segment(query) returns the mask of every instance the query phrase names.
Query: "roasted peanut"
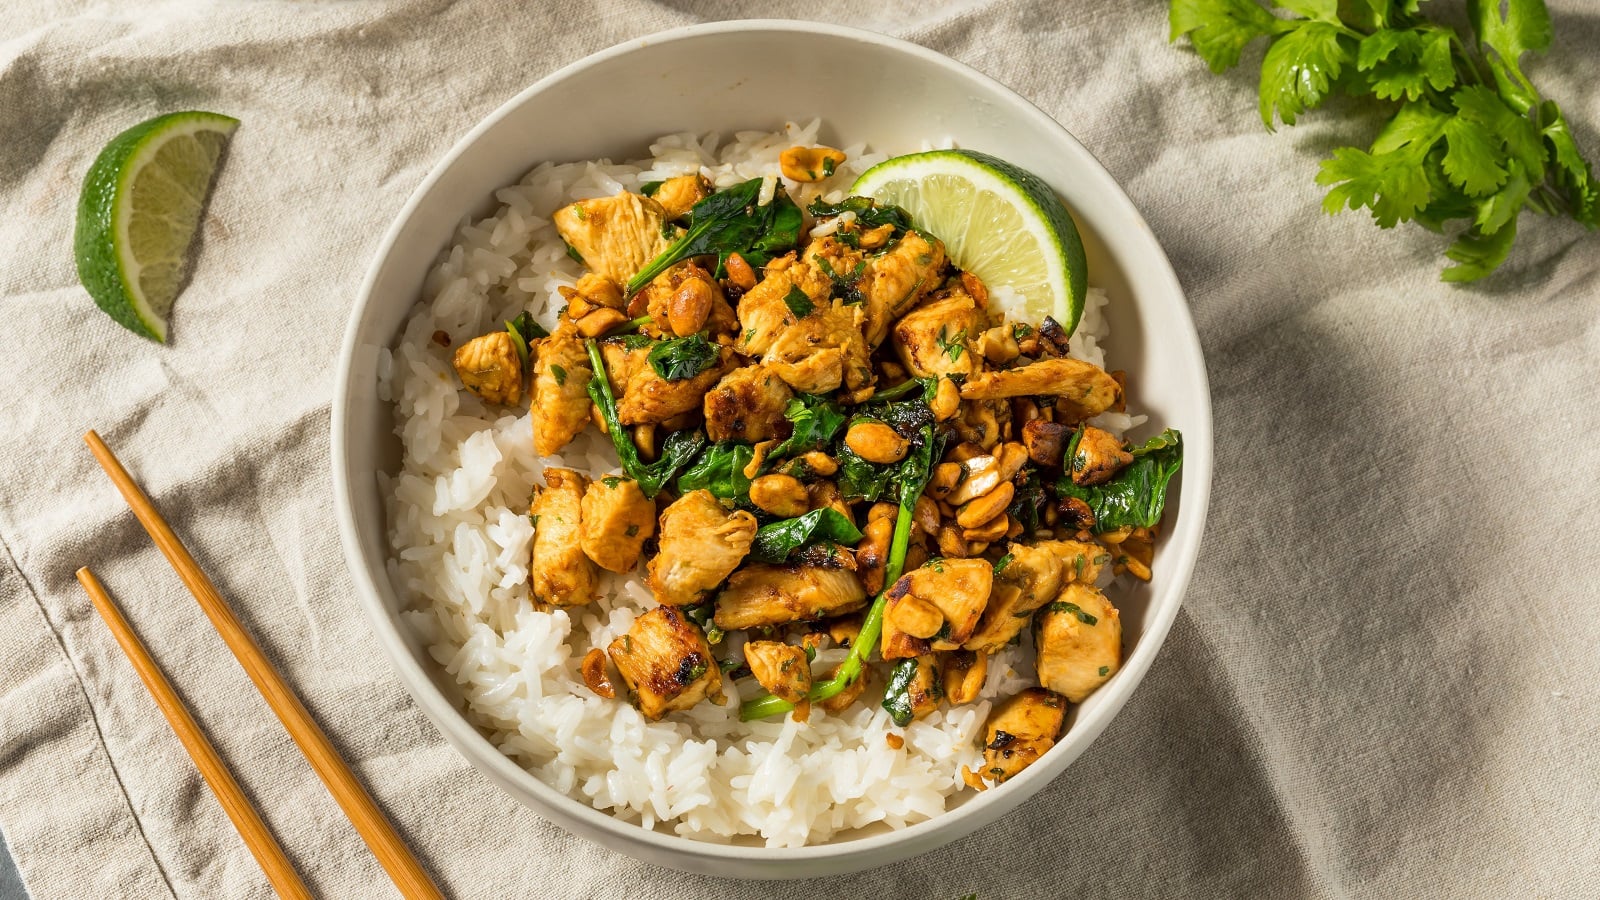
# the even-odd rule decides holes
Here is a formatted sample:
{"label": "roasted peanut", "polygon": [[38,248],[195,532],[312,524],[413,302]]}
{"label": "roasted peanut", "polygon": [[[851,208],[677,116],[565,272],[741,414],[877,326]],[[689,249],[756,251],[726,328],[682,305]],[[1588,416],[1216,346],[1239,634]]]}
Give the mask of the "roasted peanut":
{"label": "roasted peanut", "polygon": [[782,518],[791,518],[804,514],[810,505],[806,487],[797,479],[789,475],[771,474],[754,478],[749,487],[750,502],[764,511]]}
{"label": "roasted peanut", "polygon": [[927,493],[936,498],[941,498],[953,491],[963,477],[963,468],[959,462],[946,462],[935,466],[927,487]]}
{"label": "roasted peanut", "polygon": [[980,308],[987,308],[989,293],[986,286],[980,278],[971,272],[962,271],[960,279],[962,286]]}
{"label": "roasted peanut", "polygon": [[887,464],[898,462],[905,457],[909,449],[909,443],[889,426],[879,422],[861,422],[851,427],[846,434],[845,443],[856,454],[869,462]]}
{"label": "roasted peanut", "polygon": [[629,320],[625,313],[619,310],[603,307],[596,307],[575,322],[576,329],[586,337],[599,337],[620,326],[626,324]]}
{"label": "roasted peanut", "polygon": [[970,543],[982,542],[989,543],[999,540],[1006,536],[1011,527],[1011,519],[1007,514],[1003,513],[975,528],[963,528],[962,537]]}
{"label": "roasted peanut", "polygon": [[724,263],[729,281],[732,285],[743,291],[747,291],[755,287],[758,282],[756,273],[747,261],[736,252],[728,256]]}
{"label": "roasted peanut", "polygon": [[1028,453],[1023,444],[1016,442],[1007,442],[999,447],[996,454],[999,478],[1003,481],[1009,481],[1015,476],[1029,457]]}
{"label": "roasted peanut", "polygon": [[943,673],[947,700],[954,706],[969,703],[976,699],[981,690],[987,675],[988,654],[962,650],[950,653],[946,658]]}
{"label": "roasted peanut", "polygon": [[[869,682],[871,674],[870,668],[861,668],[855,682],[844,688],[841,692],[819,704],[825,711],[832,713],[838,713],[846,709],[858,699]],[[836,668],[830,678],[835,677],[838,673]]]}
{"label": "roasted peanut", "polygon": [[894,226],[887,223],[883,225],[861,232],[858,239],[858,246],[864,250],[875,250],[885,245],[893,235]]}
{"label": "roasted peanut", "polygon": [[961,464],[965,475],[956,488],[943,498],[955,505],[960,505],[992,491],[1004,480],[1000,476],[999,462],[993,455],[986,455],[970,458]]}
{"label": "roasted peanut", "polygon": [[708,280],[698,277],[685,279],[668,300],[667,309],[668,324],[675,335],[686,336],[700,332],[712,308],[714,300],[714,287]]}
{"label": "roasted peanut", "polygon": [[783,151],[780,157],[780,167],[784,177],[796,182],[809,183],[817,182],[831,176],[839,165],[845,162],[848,157],[841,151],[827,146],[809,147],[796,146]]}
{"label": "roasted peanut", "polygon": [[1027,420],[1022,430],[1022,441],[1031,459],[1040,466],[1055,467],[1061,464],[1065,446],[1072,432],[1064,425],[1039,419]]}
{"label": "roasted peanut", "polygon": [[647,461],[653,461],[656,457],[656,426],[652,424],[643,424],[634,427],[632,431],[633,441],[641,457]]}
{"label": "roasted peanut", "polygon": [[1015,359],[1020,355],[1020,348],[1013,335],[1011,326],[1001,325],[982,332],[976,340],[976,351],[990,363],[1003,364]]}
{"label": "roasted peanut", "polygon": [[868,510],[867,519],[868,523],[884,519],[894,522],[898,514],[898,505],[881,501],[872,505]]}
{"label": "roasted peanut", "polygon": [[965,558],[970,554],[967,543],[956,526],[946,525],[941,527],[937,536],[938,548],[943,556],[954,558]]}
{"label": "roasted peanut", "polygon": [[960,411],[960,398],[959,389],[950,378],[940,378],[930,407],[937,421],[946,421],[952,418]]}
{"label": "roasted peanut", "polygon": [[913,512],[913,520],[917,527],[930,536],[937,534],[940,523],[940,512],[937,502],[926,496],[921,496],[917,499]]}
{"label": "roasted peanut", "polygon": [[973,499],[962,505],[956,516],[957,523],[964,528],[976,528],[1005,513],[1015,494],[1015,489],[1011,482],[1007,481],[1001,483],[988,493]]}
{"label": "roasted peanut", "polygon": [[895,524],[892,518],[882,518],[869,521],[863,532],[863,538],[857,545],[855,557],[857,575],[869,595],[875,595],[883,589],[887,562]]}
{"label": "roasted peanut", "polygon": [[951,448],[946,454],[946,461],[955,462],[963,462],[980,456],[987,455],[987,451],[980,445],[972,442],[962,442]]}
{"label": "roasted peanut", "polygon": [[813,450],[802,455],[800,459],[811,472],[824,477],[832,475],[838,471],[838,463],[831,457],[819,450]]}

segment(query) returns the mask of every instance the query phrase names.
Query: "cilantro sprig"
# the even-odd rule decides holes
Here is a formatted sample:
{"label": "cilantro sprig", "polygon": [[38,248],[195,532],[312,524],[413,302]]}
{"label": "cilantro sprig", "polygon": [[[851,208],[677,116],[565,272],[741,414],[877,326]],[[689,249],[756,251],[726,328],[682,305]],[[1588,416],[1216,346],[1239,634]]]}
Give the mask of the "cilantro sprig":
{"label": "cilantro sprig", "polygon": [[1237,66],[1246,47],[1261,37],[1269,42],[1261,63],[1258,112],[1269,131],[1279,122],[1290,126],[1336,91],[1389,103],[1394,113],[1368,149],[1341,147],[1322,163],[1316,182],[1328,188],[1324,210],[1367,209],[1381,228],[1412,220],[1434,231],[1455,233],[1441,278],[1452,283],[1478,280],[1495,270],[1510,254],[1522,211],[1572,218],[1591,229],[1600,228],[1600,182],[1578,147],[1559,105],[1543,97],[1520,68],[1523,56],[1549,49],[1554,32],[1544,0],[1465,0],[1471,38],[1420,16],[1420,0],[1271,0],[1272,11],[1256,0],[1172,0],[1169,12],[1172,41],[1184,35],[1215,73]]}

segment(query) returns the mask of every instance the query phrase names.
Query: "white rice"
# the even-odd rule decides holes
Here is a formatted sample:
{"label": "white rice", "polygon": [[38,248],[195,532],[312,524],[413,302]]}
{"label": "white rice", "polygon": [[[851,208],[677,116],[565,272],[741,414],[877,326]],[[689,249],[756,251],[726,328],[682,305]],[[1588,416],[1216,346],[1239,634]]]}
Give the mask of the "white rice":
{"label": "white rice", "polygon": [[[455,242],[432,270],[398,344],[380,358],[380,396],[393,402],[404,468],[384,481],[393,554],[388,573],[408,608],[402,615],[452,680],[460,708],[495,745],[552,787],[627,821],[714,843],[752,834],[772,846],[797,846],[875,822],[898,827],[937,816],[963,787],[960,768],[980,761],[978,738],[992,701],[1032,684],[1032,648],[1025,643],[993,659],[981,700],[896,729],[880,706],[882,670],[860,702],[839,716],[816,711],[804,726],[784,719],[741,723],[735,696],[723,707],[705,703],[652,724],[624,701],[600,699],[583,685],[577,665],[589,647],[605,645],[655,603],[638,576],[605,575],[598,600],[580,609],[535,612],[527,586],[532,527],[527,516],[529,496],[545,465],[573,467],[596,475],[616,470],[613,448],[591,428],[556,456],[541,460],[532,453],[530,418],[457,390],[448,350],[431,339],[442,330],[456,346],[526,311],[551,328],[563,303],[556,290],[583,274],[550,223],[552,211],[574,200],[603,197],[697,170],[721,188],[760,176],[777,183],[782,149],[817,143],[818,121],[778,133],[740,132],[724,145],[716,135],[675,134],[657,140],[644,161],[541,164],[515,185],[494,192],[499,209],[486,219],[462,222]],[[886,157],[855,144],[836,175],[817,186],[782,182],[803,208],[814,195],[840,196],[858,174]],[[1092,288],[1071,352],[1102,365],[1105,293]],[[1143,419],[1108,413],[1102,423],[1120,432]],[[815,669],[828,672],[845,651],[820,653]],[[904,749],[892,749],[885,738],[891,731],[904,735]],[[748,677],[737,684],[747,698],[760,690]]]}

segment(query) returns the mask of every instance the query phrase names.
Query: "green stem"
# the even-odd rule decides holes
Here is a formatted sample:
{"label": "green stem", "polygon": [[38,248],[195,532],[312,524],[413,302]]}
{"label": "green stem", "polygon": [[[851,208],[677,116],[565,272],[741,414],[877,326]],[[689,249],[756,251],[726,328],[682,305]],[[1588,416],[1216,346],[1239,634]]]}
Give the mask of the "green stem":
{"label": "green stem", "polygon": [[[826,681],[814,684],[809,694],[810,702],[821,702],[837,695],[853,684],[860,677],[868,656],[876,645],[881,633],[888,591],[902,574],[911,534],[912,514],[916,497],[901,500],[889,557],[886,567],[884,587],[869,609],[847,657],[839,666],[834,676]],[[742,721],[749,721],[781,714],[793,709],[794,705],[770,694],[742,704],[740,715]]]}
{"label": "green stem", "polygon": [[636,332],[644,325],[649,324],[653,321],[651,315],[645,315],[633,319],[628,322],[618,326],[610,331],[606,332],[604,336],[608,337],[622,335]]}
{"label": "green stem", "polygon": [[923,387],[923,382],[916,378],[909,378],[900,384],[876,393],[865,402],[874,402],[894,400]]}

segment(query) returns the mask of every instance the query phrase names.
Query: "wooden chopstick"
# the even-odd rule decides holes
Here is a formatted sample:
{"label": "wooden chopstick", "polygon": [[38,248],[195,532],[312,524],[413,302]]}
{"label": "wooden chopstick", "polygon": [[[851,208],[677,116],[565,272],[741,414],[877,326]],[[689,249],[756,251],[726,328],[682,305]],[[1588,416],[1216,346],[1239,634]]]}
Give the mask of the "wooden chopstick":
{"label": "wooden chopstick", "polygon": [[313,898],[282,849],[208,739],[100,582],[86,566],[77,570],[76,576],[149,691],[163,714],[279,896],[283,898]]}
{"label": "wooden chopstick", "polygon": [[443,898],[439,890],[297,697],[232,612],[221,595],[147,497],[95,431],[90,430],[83,438],[148,534],[170,562],[232,652],[400,892],[404,898]]}

